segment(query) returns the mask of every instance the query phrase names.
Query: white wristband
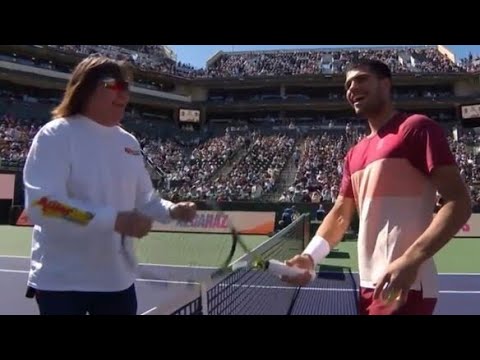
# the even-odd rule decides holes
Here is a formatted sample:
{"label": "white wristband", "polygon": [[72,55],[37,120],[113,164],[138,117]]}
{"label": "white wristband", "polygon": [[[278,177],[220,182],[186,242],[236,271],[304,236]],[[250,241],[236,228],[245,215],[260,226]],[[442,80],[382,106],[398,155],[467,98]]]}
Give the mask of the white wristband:
{"label": "white wristband", "polygon": [[315,265],[321,262],[331,251],[329,243],[322,237],[316,234],[307,246],[303,253],[309,255],[313,258]]}

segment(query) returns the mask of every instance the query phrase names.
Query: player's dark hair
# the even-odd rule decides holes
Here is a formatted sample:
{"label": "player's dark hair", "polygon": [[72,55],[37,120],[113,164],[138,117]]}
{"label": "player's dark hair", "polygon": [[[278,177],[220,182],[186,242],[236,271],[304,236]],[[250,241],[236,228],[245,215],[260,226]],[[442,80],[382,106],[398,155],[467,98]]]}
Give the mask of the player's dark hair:
{"label": "player's dark hair", "polygon": [[132,70],[129,64],[123,61],[119,61],[100,55],[91,55],[84,59],[76,66],[66,87],[62,101],[57,107],[53,109],[52,114],[54,118],[65,117],[81,113],[86,103],[94,91],[99,81],[108,77],[118,80],[131,80],[132,76]]}
{"label": "player's dark hair", "polygon": [[392,74],[390,68],[384,62],[377,60],[373,59],[369,59],[363,58],[351,63],[347,67],[347,72],[349,71],[356,70],[361,68],[366,69],[371,73],[375,74],[378,78],[382,79],[387,78],[391,80],[392,78]]}

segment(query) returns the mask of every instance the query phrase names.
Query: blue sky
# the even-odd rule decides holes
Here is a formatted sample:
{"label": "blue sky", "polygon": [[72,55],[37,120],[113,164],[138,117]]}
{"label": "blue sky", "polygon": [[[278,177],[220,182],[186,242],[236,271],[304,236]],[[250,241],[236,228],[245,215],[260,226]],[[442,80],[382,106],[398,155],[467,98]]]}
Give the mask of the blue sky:
{"label": "blue sky", "polygon": [[[235,51],[256,50],[290,49],[307,48],[333,48],[338,47],[342,48],[349,47],[373,47],[378,46],[385,47],[398,45],[313,45],[170,45],[172,49],[176,52],[179,61],[190,64],[196,67],[204,67],[208,59],[217,52],[221,50],[226,51],[232,51],[232,47]],[[444,45],[454,52],[457,58],[467,57],[470,51],[474,55],[480,54],[480,45]]]}

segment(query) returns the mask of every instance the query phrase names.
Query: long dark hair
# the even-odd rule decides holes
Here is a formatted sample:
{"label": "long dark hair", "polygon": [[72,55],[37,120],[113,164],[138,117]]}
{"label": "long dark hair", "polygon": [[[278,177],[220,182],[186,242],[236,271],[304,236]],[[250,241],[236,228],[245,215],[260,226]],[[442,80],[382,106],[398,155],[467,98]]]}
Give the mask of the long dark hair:
{"label": "long dark hair", "polygon": [[99,81],[103,78],[110,77],[115,79],[131,81],[133,76],[132,68],[130,64],[124,61],[119,61],[100,55],[93,55],[84,59],[76,66],[66,87],[62,101],[57,107],[53,109],[52,114],[53,118],[66,117],[80,113],[91,95],[94,91]]}

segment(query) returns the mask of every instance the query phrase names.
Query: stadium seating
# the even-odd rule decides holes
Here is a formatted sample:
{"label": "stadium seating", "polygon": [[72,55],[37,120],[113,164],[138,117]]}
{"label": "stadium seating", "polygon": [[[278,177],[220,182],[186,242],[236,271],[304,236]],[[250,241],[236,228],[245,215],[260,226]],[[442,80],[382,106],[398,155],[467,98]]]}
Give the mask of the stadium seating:
{"label": "stadium seating", "polygon": [[49,45],[50,48],[57,51],[74,53],[84,56],[94,53],[101,53],[119,59],[125,59],[130,61],[141,70],[152,71],[181,77],[194,78],[274,77],[321,74],[330,75],[344,72],[347,64],[360,58],[375,58],[387,62],[394,73],[447,73],[472,72],[480,70],[480,59],[471,57],[462,60],[457,64],[453,63],[447,56],[443,54],[435,47],[424,47],[348,49],[330,50],[320,49],[289,51],[260,51],[225,53],[220,53],[204,68],[196,69],[190,65],[175,61],[164,55],[160,45],[153,45],[141,47],[135,50],[113,45]]}
{"label": "stadium seating", "polygon": [[[312,134],[301,134],[295,137],[280,130],[276,131],[271,129],[265,135],[258,129],[252,132],[246,131],[241,134],[234,133],[235,127],[228,127],[223,135],[212,135],[203,139],[199,138],[186,145],[174,138],[162,136],[167,133],[165,123],[128,116],[124,125],[135,134],[141,143],[144,156],[152,171],[156,172],[160,180],[159,187],[165,197],[172,199],[189,199],[194,200],[215,199],[223,201],[252,200],[260,201],[267,195],[273,193],[279,194],[275,201],[286,202],[333,202],[338,194],[339,180],[342,174],[343,158],[348,148],[364,136],[362,131],[315,130],[312,126]],[[2,113],[0,125],[0,167],[22,169],[32,139],[40,127],[45,122],[45,118],[37,119],[9,113]],[[474,200],[480,203],[480,174],[478,167],[480,158],[477,153],[479,141],[473,132],[464,132],[456,142],[450,134],[449,142],[461,169],[461,173],[469,187]],[[293,156],[295,149],[299,149],[298,158],[295,162],[295,173],[294,180],[281,189],[277,186],[287,163]],[[31,106],[29,102],[19,101],[14,109]],[[25,109],[18,114],[25,114]]]}
{"label": "stadium seating", "polygon": [[[139,139],[145,159],[152,177],[164,196],[174,200],[192,200],[215,199],[222,201],[254,201],[271,200],[282,202],[333,202],[338,194],[339,180],[342,174],[343,158],[348,148],[364,136],[361,129],[353,128],[349,118],[328,118],[297,127],[296,119],[281,125],[269,121],[244,123],[239,121],[221,125],[210,124],[205,131],[190,132],[179,129],[172,119],[155,120],[128,112],[122,124]],[[267,51],[220,53],[213,57],[205,68],[198,69],[175,60],[162,45],[130,46],[103,45],[44,45],[52,51],[86,56],[93,53],[102,53],[118,59],[127,59],[140,69],[186,78],[230,78],[298,76],[321,74],[329,75],[342,73],[350,62],[362,57],[376,58],[387,62],[395,73],[434,74],[480,72],[480,58],[471,56],[455,64],[435,47],[414,47],[383,49],[342,49],[338,50],[318,49],[295,51]],[[48,121],[51,108],[59,99],[46,99],[0,89],[0,167],[12,169],[22,169],[32,139],[41,125]],[[445,123],[450,145],[460,166],[462,175],[470,188],[473,200],[480,205],[478,140],[473,132],[463,132],[456,141],[451,135],[449,124]],[[423,98],[448,99],[452,94],[452,90],[439,88],[431,91],[425,88],[416,89],[412,88],[398,88],[393,94],[395,99]],[[63,71],[70,70],[53,62],[45,63],[37,59],[23,60],[33,65]],[[330,100],[337,100],[344,96],[340,88],[323,94]],[[234,96],[221,94],[208,100],[213,102],[234,101]],[[252,98],[247,94],[243,100],[252,103],[266,101],[263,94]],[[306,95],[289,94],[285,98],[292,97],[301,102],[310,98]],[[5,54],[1,58],[7,61],[12,60]]]}

